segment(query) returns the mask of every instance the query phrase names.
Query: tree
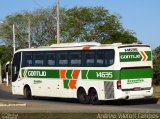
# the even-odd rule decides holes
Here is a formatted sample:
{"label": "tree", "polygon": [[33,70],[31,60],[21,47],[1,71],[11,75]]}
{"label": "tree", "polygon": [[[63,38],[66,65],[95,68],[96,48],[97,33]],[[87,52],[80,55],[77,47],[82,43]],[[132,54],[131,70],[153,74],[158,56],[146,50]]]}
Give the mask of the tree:
{"label": "tree", "polygon": [[153,50],[153,63],[154,69],[153,67],[154,71],[154,78],[157,79],[155,82],[159,82],[157,81],[160,80],[160,46],[156,48]]}
{"label": "tree", "polygon": [[[34,47],[48,45],[48,40],[53,39],[55,40],[56,34],[56,18],[55,20],[56,15],[55,11],[55,7],[54,7],[50,9],[40,9],[32,12],[28,12],[18,13],[13,15],[7,16],[5,20],[5,24],[1,25],[0,30],[0,38],[4,40],[7,45],[12,45],[12,24],[15,24],[16,38],[16,45],[17,49],[21,48],[25,48],[28,47],[28,21],[30,18],[31,24],[31,36],[32,46]],[[63,13],[63,8],[62,11]]]}
{"label": "tree", "polygon": [[[122,25],[120,21],[121,17],[118,15],[110,14],[108,10],[102,7],[75,7],[70,9],[60,8],[60,38],[61,42],[79,42],[88,41],[86,42],[94,41],[106,44],[107,43],[114,43],[118,42],[127,43],[132,43],[137,41],[137,37],[136,39],[135,34],[133,31],[125,30]],[[0,39],[3,39],[5,43],[8,46],[0,46],[0,59],[3,66],[6,62],[11,60],[12,54],[12,49],[11,47],[13,42],[12,41],[12,25],[15,24],[16,38],[16,49],[27,48],[28,46],[28,22],[30,18],[31,32],[31,46],[34,47],[49,45],[56,43],[56,7],[52,7],[52,8],[43,9],[39,9],[32,12],[27,12],[27,11],[20,13],[13,14],[6,17],[3,25],[0,25]],[[156,66],[156,74],[160,74],[159,70],[160,66],[160,64]],[[157,60],[154,61],[157,62]]]}
{"label": "tree", "polygon": [[5,21],[3,25],[1,26],[0,35],[1,38],[5,40],[3,41],[8,45],[12,45],[12,26],[13,24],[17,27],[15,27],[16,35],[16,47],[21,48],[22,48],[26,47],[26,43],[25,40],[27,36],[26,27],[27,23],[26,25],[26,20],[27,20],[23,14],[16,14],[15,16],[9,15],[11,16],[7,16]]}
{"label": "tree", "polygon": [[5,68],[4,68],[6,63],[9,61],[11,61],[12,57],[13,48],[11,46],[7,46],[3,45],[4,46],[0,46],[0,62],[2,66],[2,75],[5,75]]}
{"label": "tree", "polygon": [[61,25],[62,31],[61,30],[62,41],[65,42],[85,41],[95,41],[103,43],[113,43],[117,42],[128,43],[136,42],[137,40],[137,38],[135,37],[133,32],[126,31],[122,26],[121,22],[120,24],[120,19],[121,17],[117,15],[118,16],[110,14],[108,10],[107,10],[102,7],[93,7],[95,8],[82,7],[78,8],[76,7],[71,9],[70,9],[65,12],[66,17],[65,18],[62,27]]}
{"label": "tree", "polygon": [[[60,38],[61,42],[71,42],[88,41],[88,42],[92,41],[96,41],[102,43],[113,43],[117,42],[128,43],[136,42],[137,38],[134,36],[134,32],[129,31],[124,29],[120,21],[121,17],[117,15],[110,14],[109,11],[102,7],[73,7],[75,8],[67,9],[61,8],[60,11],[60,33],[61,37]],[[17,49],[21,48],[25,48],[28,47],[27,38],[28,40],[28,19],[30,19],[31,23],[31,37],[32,45],[30,45],[35,47],[39,46],[42,46],[49,45],[53,43],[56,43],[56,7],[52,7],[54,8],[41,9],[31,12],[26,12],[14,14],[6,17],[4,25],[1,25],[0,30],[0,38],[4,40],[7,45],[12,45],[12,24],[15,24],[16,28],[16,45]]]}

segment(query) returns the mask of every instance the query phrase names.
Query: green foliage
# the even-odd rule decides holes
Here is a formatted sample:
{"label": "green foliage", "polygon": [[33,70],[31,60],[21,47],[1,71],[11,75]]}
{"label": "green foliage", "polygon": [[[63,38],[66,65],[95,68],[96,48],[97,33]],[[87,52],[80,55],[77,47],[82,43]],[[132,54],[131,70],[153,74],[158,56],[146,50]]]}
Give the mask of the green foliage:
{"label": "green foliage", "polygon": [[[121,23],[120,21],[121,17],[117,15],[111,14],[110,15],[109,11],[102,7],[73,7],[75,8],[67,9],[61,8],[60,11],[60,28],[61,42],[67,42],[92,41],[96,41],[102,43],[113,43],[117,42],[128,43],[136,42],[137,38],[134,36],[134,32],[128,31],[123,28]],[[16,38],[16,47],[17,49],[21,48],[25,48],[29,46],[27,41],[28,37],[28,22],[30,18],[31,24],[31,42],[32,40],[31,46],[34,47],[40,46],[49,45],[53,43],[56,43],[55,38],[56,40],[56,9],[54,6],[53,8],[43,9],[39,9],[35,11],[31,12],[26,12],[14,14],[6,17],[5,22],[4,24],[0,26],[0,38],[4,40],[7,45],[12,45],[12,25],[15,24]]]}
{"label": "green foliage", "polygon": [[154,69],[153,67],[154,71],[154,78],[158,80],[156,82],[160,81],[160,46],[156,48],[153,52],[153,63]]}
{"label": "green foliage", "polygon": [[66,11],[66,16],[64,20],[65,21],[62,26],[62,30],[61,34],[63,42],[67,42],[84,41],[95,41],[103,43],[113,43],[117,42],[128,43],[136,42],[137,40],[137,38],[135,37],[133,32],[131,32],[124,30],[120,22],[120,19],[121,17],[115,15],[111,15],[108,10],[107,10],[102,7],[97,7],[91,8],[85,7],[79,8],[75,7]]}
{"label": "green foliage", "polygon": [[48,39],[48,45],[56,44],[57,43],[56,39]]}
{"label": "green foliage", "polygon": [[[136,42],[137,38],[134,36],[134,32],[129,31],[124,29],[120,21],[121,17],[118,15],[110,14],[109,11],[102,7],[73,7],[75,8],[67,9],[61,8],[60,11],[60,38],[61,42],[71,42],[96,41],[102,43],[113,43],[117,42],[128,43]],[[0,46],[0,60],[3,66],[6,62],[11,60],[12,54],[12,41],[12,26],[14,23],[15,27],[16,39],[16,49],[27,48],[28,46],[28,23],[30,19],[31,33],[31,46],[34,47],[49,45],[56,43],[56,7],[52,7],[54,8],[41,9],[31,12],[26,12],[14,14],[11,15],[6,17],[3,24],[0,25],[0,38],[4,41],[7,46]],[[158,69],[160,66],[157,66]]]}
{"label": "green foliage", "polygon": [[9,61],[11,61],[12,57],[13,52],[12,54],[13,50],[11,49],[14,49],[10,46],[6,46],[2,45],[4,46],[0,46],[0,62],[2,66],[2,74],[6,73],[5,72],[5,68],[4,68],[6,63]]}
{"label": "green foliage", "polygon": [[26,25],[27,27],[26,21],[27,21],[26,17],[22,14],[18,14],[14,15],[11,15],[6,17],[5,23],[1,26],[0,33],[0,37],[5,40],[3,41],[8,45],[12,45],[12,36],[13,38],[12,33],[13,35],[12,30],[12,26],[13,24],[17,27],[15,27],[16,35],[16,46],[19,48],[24,48],[26,44],[24,40],[26,37],[27,39]]}
{"label": "green foliage", "polygon": [[28,23],[30,19],[31,33],[31,41],[32,41],[31,45],[32,47],[43,46],[48,44],[48,39],[55,39],[56,33],[56,21],[55,16],[56,18],[55,8],[51,8],[53,9],[40,9],[33,12],[28,12],[20,13],[13,15],[7,16],[3,25],[1,25],[0,32],[0,38],[4,40],[7,45],[12,45],[12,25],[15,24],[16,40],[16,48],[18,49],[23,48],[27,48],[28,46]]}

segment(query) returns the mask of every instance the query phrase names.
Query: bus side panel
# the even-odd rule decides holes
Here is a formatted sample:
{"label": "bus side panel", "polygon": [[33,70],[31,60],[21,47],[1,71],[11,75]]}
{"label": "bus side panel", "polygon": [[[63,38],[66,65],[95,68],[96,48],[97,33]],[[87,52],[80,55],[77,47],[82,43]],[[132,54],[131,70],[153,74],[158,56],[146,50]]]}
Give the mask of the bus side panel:
{"label": "bus side panel", "polygon": [[70,98],[73,98],[74,90],[70,89],[65,89],[63,84],[63,80],[59,79],[40,79],[42,80],[38,79],[39,80],[33,79],[33,82],[38,81],[43,82],[40,84],[34,83],[33,85],[34,89],[33,90],[33,94],[36,96],[53,97],[57,97],[68,98],[66,97]]}
{"label": "bus side panel", "polygon": [[12,93],[16,95],[24,95],[24,86],[27,85],[29,86],[32,92],[32,95],[34,95],[34,91],[33,93],[34,89],[32,84],[32,80],[28,80],[27,78],[19,78],[14,82],[12,82]]}

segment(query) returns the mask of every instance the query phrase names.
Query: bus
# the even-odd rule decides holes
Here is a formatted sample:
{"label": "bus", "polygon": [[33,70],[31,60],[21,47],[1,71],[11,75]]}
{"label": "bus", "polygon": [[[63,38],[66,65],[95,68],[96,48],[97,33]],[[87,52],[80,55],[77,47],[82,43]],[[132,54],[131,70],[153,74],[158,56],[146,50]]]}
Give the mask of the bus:
{"label": "bus", "polygon": [[12,93],[18,95],[23,95],[28,99],[39,96],[44,97],[72,98],[78,99],[80,103],[89,103],[94,104],[99,101],[112,100],[121,100],[140,99],[152,97],[153,92],[152,81],[153,71],[152,58],[152,54],[151,49],[148,45],[142,44],[124,44],[120,43],[108,44],[102,44],[95,42],[83,42],[81,43],[68,43],[54,44],[50,46],[47,46],[35,48],[21,49],[17,51],[14,55],[12,62]]}

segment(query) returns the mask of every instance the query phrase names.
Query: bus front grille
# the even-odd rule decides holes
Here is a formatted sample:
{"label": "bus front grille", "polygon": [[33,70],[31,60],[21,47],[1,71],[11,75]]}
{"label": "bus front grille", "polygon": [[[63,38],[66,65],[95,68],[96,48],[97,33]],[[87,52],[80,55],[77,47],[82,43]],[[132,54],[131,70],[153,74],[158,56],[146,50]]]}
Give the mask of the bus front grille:
{"label": "bus front grille", "polygon": [[105,99],[110,99],[114,98],[114,86],[112,81],[105,81],[104,84],[105,95]]}

